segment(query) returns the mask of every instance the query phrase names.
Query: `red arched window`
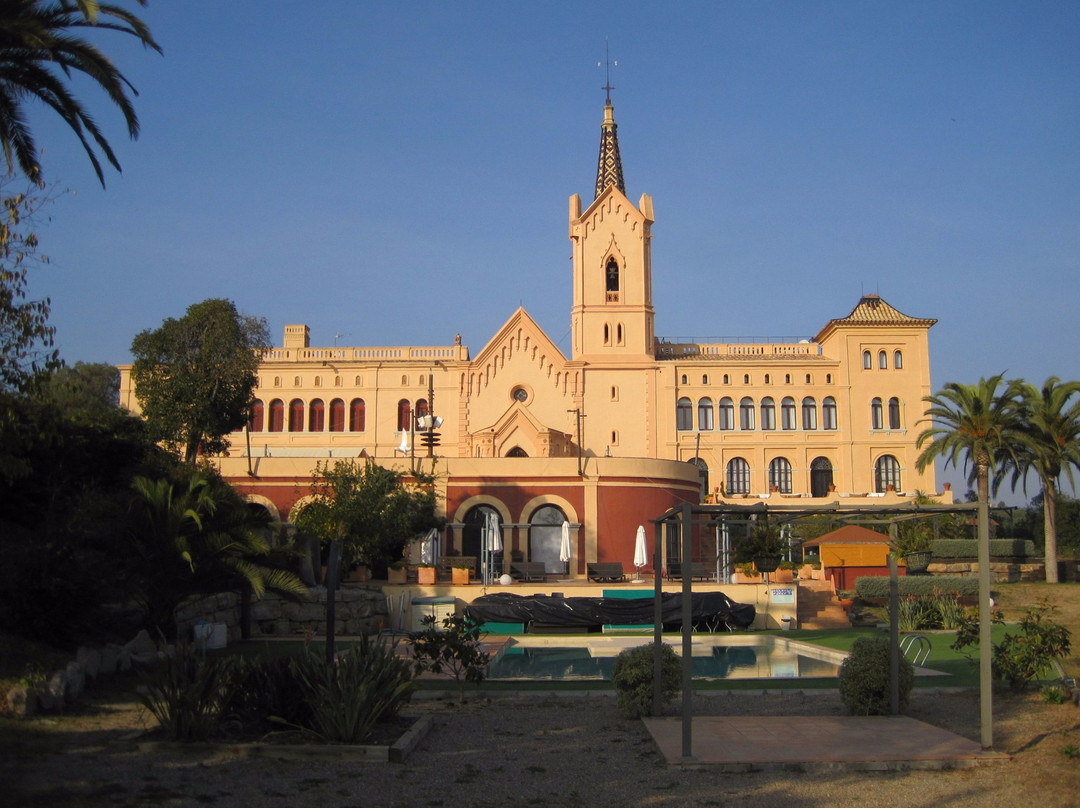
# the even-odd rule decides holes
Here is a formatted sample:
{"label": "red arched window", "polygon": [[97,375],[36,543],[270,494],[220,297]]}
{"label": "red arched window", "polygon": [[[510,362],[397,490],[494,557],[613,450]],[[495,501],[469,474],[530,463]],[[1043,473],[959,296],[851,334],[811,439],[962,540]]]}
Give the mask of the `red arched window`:
{"label": "red arched window", "polygon": [[355,399],[350,402],[349,429],[352,432],[361,432],[365,431],[365,403],[363,399]]}
{"label": "red arched window", "polygon": [[261,400],[257,399],[252,403],[249,420],[249,430],[252,432],[261,432],[264,428],[264,406]]}
{"label": "red arched window", "polygon": [[333,399],[330,405],[329,426],[329,431],[334,432],[343,432],[345,427],[345,406],[343,400],[339,399]]}
{"label": "red arched window", "polygon": [[273,432],[282,432],[284,427],[284,405],[281,399],[275,399],[270,403],[269,414],[269,422],[268,431]]}
{"label": "red arched window", "polygon": [[397,431],[409,431],[411,427],[411,418],[412,414],[410,402],[405,399],[401,399],[398,404],[398,410]]}
{"label": "red arched window", "polygon": [[309,404],[308,432],[320,432],[324,430],[325,424],[325,406],[322,399],[315,399]]}
{"label": "red arched window", "polygon": [[303,432],[305,416],[305,409],[303,401],[298,399],[293,399],[289,405],[288,432]]}

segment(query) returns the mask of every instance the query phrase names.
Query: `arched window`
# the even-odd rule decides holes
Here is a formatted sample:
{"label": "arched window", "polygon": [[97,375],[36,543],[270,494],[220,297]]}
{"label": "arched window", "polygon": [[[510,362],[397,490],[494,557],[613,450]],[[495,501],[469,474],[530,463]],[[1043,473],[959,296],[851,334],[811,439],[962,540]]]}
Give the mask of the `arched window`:
{"label": "arched window", "polygon": [[826,457],[817,457],[811,463],[810,472],[811,494],[812,497],[820,498],[828,495],[833,484],[833,471],[831,462]]}
{"label": "arched window", "polygon": [[815,399],[811,397],[805,397],[802,401],[802,424],[803,430],[817,430],[817,409]]}
{"label": "arched window", "polygon": [[751,430],[755,429],[755,405],[753,399],[745,397],[741,399],[739,407],[740,415],[740,430]]}
{"label": "arched window", "polygon": [[350,401],[349,416],[349,432],[361,432],[365,431],[366,425],[366,409],[364,400],[357,398]]}
{"label": "arched window", "polygon": [[[562,540],[562,523],[568,521],[564,513],[559,507],[552,505],[543,505],[532,514],[529,520],[528,545],[529,561],[544,563],[546,572],[554,574],[567,574],[567,562],[560,561],[560,552]],[[574,532],[571,531],[571,559],[577,559],[578,553],[574,548]]]}
{"label": "arched window", "polygon": [[744,381],[743,383],[747,385],[751,383],[749,374],[744,374]]}
{"label": "arched window", "polygon": [[879,430],[884,428],[883,411],[883,406],[881,398],[874,398],[871,403],[871,428],[875,430]]}
{"label": "arched window", "polygon": [[702,384],[707,386],[708,382],[708,376],[707,374],[703,374],[702,379]]}
{"label": "arched window", "polygon": [[619,323],[616,327],[616,344],[620,346],[625,345],[624,334],[624,329],[623,324]]}
{"label": "arched window", "polygon": [[323,399],[314,399],[309,403],[308,424],[308,432],[323,432],[325,425],[325,405]]}
{"label": "arched window", "polygon": [[772,397],[767,397],[762,400],[760,410],[761,430],[776,430],[776,424],[775,403]]}
{"label": "arched window", "polygon": [[888,361],[886,352],[884,350],[880,350],[878,356],[879,369],[888,369]]}
{"label": "arched window", "polygon": [[264,406],[262,400],[256,399],[252,404],[249,420],[249,430],[252,432],[261,432],[264,428]]}
{"label": "arched window", "polygon": [[698,403],[698,429],[704,431],[711,431],[713,428],[713,405],[710,399],[706,398],[702,398]]}
{"label": "arched window", "polygon": [[709,492],[709,469],[707,463],[699,457],[688,462],[696,466],[699,478],[699,502],[704,503]]}
{"label": "arched window", "polygon": [[620,288],[619,266],[617,262],[614,258],[609,258],[607,262],[605,271],[606,281],[606,290],[609,292],[618,292]]}
{"label": "arched window", "polygon": [[410,431],[412,422],[412,411],[410,403],[406,398],[398,401],[397,416],[397,431]]}
{"label": "arched window", "polygon": [[305,409],[303,401],[299,399],[294,399],[289,403],[288,432],[302,432],[304,427],[305,413]]}
{"label": "arched window", "polygon": [[900,465],[893,455],[883,455],[875,462],[875,492],[882,493],[887,492],[889,485],[896,491],[901,491],[900,476]]}
{"label": "arched window", "polygon": [[894,369],[903,369],[903,358],[902,353],[899,349],[894,352]]}
{"label": "arched window", "polygon": [[[484,551],[483,536],[488,514],[493,512],[501,528],[502,522],[498,512],[495,508],[489,505],[479,505],[470,509],[466,514],[462,531],[462,543],[461,554],[479,559]],[[501,560],[496,559],[496,570],[501,570]]]}
{"label": "arched window", "polygon": [[901,428],[901,414],[899,398],[891,397],[888,403],[888,416],[890,429],[897,430]]}
{"label": "arched window", "polygon": [[686,385],[688,382],[688,378],[686,374],[681,375],[681,384]]}
{"label": "arched window", "polygon": [[329,427],[329,431],[334,432],[344,432],[345,428],[345,405],[343,399],[333,399],[330,404]]}
{"label": "arched window", "polygon": [[726,493],[730,495],[745,494],[750,494],[750,469],[746,460],[740,457],[736,457],[729,461],[727,465],[727,480]]}
{"label": "arched window", "polygon": [[605,323],[603,327],[603,345],[610,345],[610,325]]}
{"label": "arched window", "polygon": [[796,421],[796,409],[795,400],[791,397],[786,397],[782,399],[781,408],[781,428],[784,430],[793,430],[797,428]]}
{"label": "arched window", "polygon": [[420,399],[416,402],[415,409],[415,413],[418,419],[427,415],[428,415],[428,404],[426,399]]}
{"label": "arched window", "polygon": [[837,419],[837,407],[835,399],[831,396],[824,399],[822,407],[822,425],[824,430],[835,430],[838,428]]}
{"label": "arched window", "polygon": [[723,385],[727,385],[730,383],[730,379],[728,374],[723,374],[722,381]]}
{"label": "arched window", "polygon": [[734,429],[734,407],[732,399],[728,397],[724,397],[719,401],[718,408],[719,418],[718,416],[719,423],[718,428],[721,430],[730,430]]}
{"label": "arched window", "polygon": [[774,488],[780,493],[790,494],[792,490],[792,470],[790,462],[786,458],[778,457],[771,461],[769,467],[769,479],[770,491]]}
{"label": "arched window", "polygon": [[282,432],[284,427],[284,402],[278,398],[271,401],[269,409],[269,418],[268,431],[273,432]]}
{"label": "arched window", "polygon": [[872,369],[872,353],[868,350],[863,351],[863,365],[864,369]]}
{"label": "arched window", "polygon": [[682,431],[693,430],[693,416],[692,403],[689,398],[679,398],[677,405],[677,430]]}

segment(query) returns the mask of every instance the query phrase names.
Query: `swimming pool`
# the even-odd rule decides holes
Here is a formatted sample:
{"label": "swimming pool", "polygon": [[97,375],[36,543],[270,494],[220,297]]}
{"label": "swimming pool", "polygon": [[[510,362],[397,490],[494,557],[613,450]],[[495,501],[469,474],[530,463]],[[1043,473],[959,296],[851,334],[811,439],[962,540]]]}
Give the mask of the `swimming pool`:
{"label": "swimming pool", "polygon": [[[752,679],[837,677],[845,653],[773,635],[708,635],[694,635],[692,642],[693,678],[698,679]],[[491,680],[610,680],[615,656],[624,649],[652,643],[650,636],[601,637],[537,636],[522,635],[513,637],[497,655],[489,667],[487,678]],[[664,638],[681,656],[681,638]]]}

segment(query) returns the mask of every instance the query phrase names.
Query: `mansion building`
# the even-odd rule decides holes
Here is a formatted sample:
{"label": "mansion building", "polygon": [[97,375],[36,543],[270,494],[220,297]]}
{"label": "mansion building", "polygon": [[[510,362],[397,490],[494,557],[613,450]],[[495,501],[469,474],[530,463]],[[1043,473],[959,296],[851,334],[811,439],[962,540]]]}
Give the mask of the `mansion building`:
{"label": "mansion building", "polygon": [[[933,466],[916,470],[918,423],[931,387],[927,333],[936,320],[904,315],[875,294],[863,296],[846,316],[829,320],[814,338],[788,342],[675,342],[654,334],[652,245],[653,201],[644,193],[634,204],[626,194],[611,99],[605,105],[594,199],[586,205],[576,193],[569,199],[569,236],[573,249],[571,355],[566,357],[522,307],[475,355],[458,339],[445,346],[312,347],[307,325],[286,325],[282,344],[263,356],[249,429],[233,434],[228,455],[212,459],[227,480],[287,522],[308,497],[316,464],[364,457],[387,467],[435,472],[439,507],[447,521],[440,552],[479,556],[483,520],[493,510],[501,524],[505,557],[544,562],[550,572],[567,572],[559,557],[561,524],[569,521],[574,542],[569,574],[583,578],[587,562],[619,561],[631,567],[637,528],[683,502],[895,505],[936,489]],[[129,367],[122,367],[121,404],[138,413]],[[673,542],[664,557],[679,554]]]}

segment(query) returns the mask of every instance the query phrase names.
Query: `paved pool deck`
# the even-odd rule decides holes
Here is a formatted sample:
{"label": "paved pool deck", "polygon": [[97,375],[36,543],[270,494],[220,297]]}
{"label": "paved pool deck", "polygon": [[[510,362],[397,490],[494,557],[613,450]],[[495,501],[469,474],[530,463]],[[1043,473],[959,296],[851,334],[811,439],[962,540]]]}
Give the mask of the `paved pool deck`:
{"label": "paved pool deck", "polygon": [[735,772],[765,771],[954,769],[1008,760],[1008,754],[982,751],[980,743],[904,716],[810,717],[701,716],[692,718],[690,756],[683,757],[683,726],[681,717],[644,718],[645,725],[670,767],[718,769]]}

